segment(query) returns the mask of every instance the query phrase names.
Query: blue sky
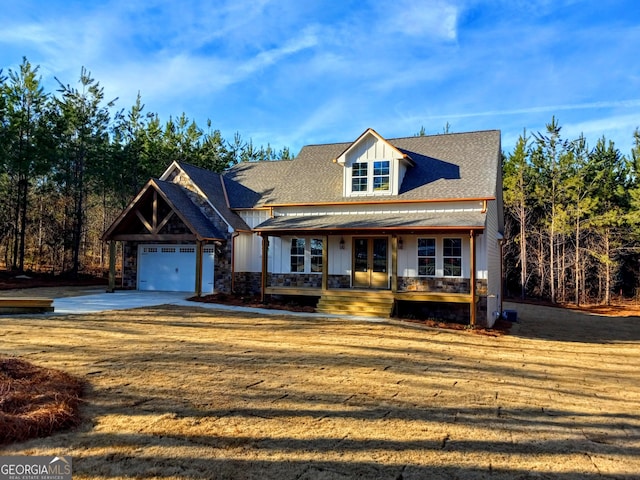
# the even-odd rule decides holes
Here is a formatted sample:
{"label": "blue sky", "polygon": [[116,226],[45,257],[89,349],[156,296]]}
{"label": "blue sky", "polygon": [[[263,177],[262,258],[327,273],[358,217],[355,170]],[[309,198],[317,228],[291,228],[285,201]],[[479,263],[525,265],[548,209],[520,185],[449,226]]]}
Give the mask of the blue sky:
{"label": "blue sky", "polygon": [[84,65],[104,88],[106,100],[118,97],[117,109],[129,110],[139,90],[148,112],[157,112],[163,121],[184,112],[204,129],[207,118],[230,141],[235,131],[258,145],[289,146],[295,154],[305,144],[352,141],[369,126],[386,138],[414,135],[423,125],[428,133],[441,133],[448,122],[452,132],[501,129],[503,149],[511,150],[522,131],[540,132],[555,114],[566,138],[576,138],[582,131],[592,147],[602,134],[626,154],[630,152],[633,130],[640,125],[640,3],[636,0],[493,0],[393,0],[304,0],[148,0],[41,0],[4,1],[0,13],[0,67],[16,69],[24,55],[34,65],[38,65],[48,92],[56,89],[55,75],[65,84],[75,84]]}

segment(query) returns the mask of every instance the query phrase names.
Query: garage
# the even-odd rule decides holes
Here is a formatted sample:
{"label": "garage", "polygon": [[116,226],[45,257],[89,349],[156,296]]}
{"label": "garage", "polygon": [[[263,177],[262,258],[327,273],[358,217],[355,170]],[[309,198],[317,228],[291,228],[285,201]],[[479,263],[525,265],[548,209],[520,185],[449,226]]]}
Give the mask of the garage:
{"label": "garage", "polygon": [[[192,244],[177,245],[173,244],[146,244],[138,246],[138,289],[149,291],[175,291],[194,292],[196,287],[196,246]],[[202,290],[204,294],[213,293],[214,287],[214,265],[215,247],[205,245],[203,253]]]}

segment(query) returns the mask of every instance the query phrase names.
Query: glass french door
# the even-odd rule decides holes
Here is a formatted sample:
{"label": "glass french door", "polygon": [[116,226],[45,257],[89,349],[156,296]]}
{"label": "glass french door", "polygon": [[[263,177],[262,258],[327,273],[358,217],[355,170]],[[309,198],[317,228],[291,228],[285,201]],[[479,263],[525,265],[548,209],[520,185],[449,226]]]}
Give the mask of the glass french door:
{"label": "glass french door", "polygon": [[388,239],[385,237],[365,237],[367,238],[356,237],[353,241],[353,286],[357,288],[370,288],[385,289],[389,288],[388,249]]}

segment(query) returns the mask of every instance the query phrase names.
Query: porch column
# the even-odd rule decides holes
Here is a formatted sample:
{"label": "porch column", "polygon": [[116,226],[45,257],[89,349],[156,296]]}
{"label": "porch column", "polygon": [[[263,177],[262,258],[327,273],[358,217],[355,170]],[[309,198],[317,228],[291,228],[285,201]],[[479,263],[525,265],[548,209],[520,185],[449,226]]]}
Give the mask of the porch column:
{"label": "porch column", "polygon": [[392,250],[391,281],[391,289],[394,294],[398,291],[398,277],[397,273],[398,269],[398,238],[395,234],[392,237]]}
{"label": "porch column", "polygon": [[476,323],[477,310],[476,301],[476,254],[475,231],[471,229],[470,234],[470,282],[471,294],[470,317],[470,325],[475,327]]}
{"label": "porch column", "polygon": [[115,282],[116,268],[115,264],[116,260],[116,240],[109,240],[109,265],[108,286],[107,293],[113,293],[115,290]]}
{"label": "porch column", "polygon": [[328,239],[329,239],[328,235],[323,236],[322,260],[322,283],[321,287],[323,292],[328,290]]}
{"label": "porch column", "polygon": [[200,240],[196,240],[196,268],[195,289],[195,293],[198,297],[202,296],[202,290],[203,268],[203,254],[204,242]]}
{"label": "porch column", "polygon": [[266,234],[262,234],[262,265],[261,288],[261,302],[266,304],[267,271],[268,273],[268,237]]}

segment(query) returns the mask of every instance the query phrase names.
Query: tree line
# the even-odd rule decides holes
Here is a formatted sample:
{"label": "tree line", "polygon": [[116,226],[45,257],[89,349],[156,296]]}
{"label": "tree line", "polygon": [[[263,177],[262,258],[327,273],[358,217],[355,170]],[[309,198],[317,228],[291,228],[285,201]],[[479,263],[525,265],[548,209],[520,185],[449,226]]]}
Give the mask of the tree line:
{"label": "tree line", "polygon": [[97,272],[105,266],[105,251],[100,236],[150,177],[159,177],[172,161],[179,160],[217,172],[241,161],[277,160],[291,158],[288,148],[277,151],[270,146],[254,146],[251,139],[245,141],[237,131],[231,140],[223,138],[220,131],[213,128],[209,119],[204,129],[184,114],[163,122],[157,114],[146,112],[140,94],[129,110],[115,110],[116,100],[106,100],[103,88],[84,67],[75,86],[57,80],[58,87],[55,92],[46,91],[37,70],[25,57],[19,68],[0,73],[0,206],[0,261],[6,269],[18,272],[36,270],[75,275],[81,272]]}
{"label": "tree line", "polygon": [[[37,69],[25,57],[18,69],[0,75],[0,264],[13,271],[42,270],[58,273],[100,272],[105,266],[105,248],[100,236],[150,177],[158,177],[174,159],[219,172],[238,162],[292,158],[288,148],[276,152],[270,145],[257,147],[236,133],[232,139],[224,139],[208,120],[204,129],[184,114],[163,122],[157,114],[146,112],[140,94],[128,110],[116,110],[115,100],[105,100],[103,89],[84,67],[75,86],[58,81],[56,92],[45,91]],[[505,213],[504,264],[506,294],[579,304],[611,301],[613,295],[636,296],[640,271],[640,174],[640,130],[633,131],[634,147],[626,156],[603,136],[591,147],[583,136],[567,140],[554,117],[542,132],[522,133],[511,152],[503,155],[503,178]],[[448,122],[442,133],[451,131]],[[424,126],[417,135],[426,135]]]}
{"label": "tree line", "polygon": [[589,303],[610,303],[613,297],[639,297],[638,280],[640,273],[640,240],[639,234],[640,210],[640,130],[633,132],[634,143],[630,155],[623,155],[612,142],[603,136],[591,147],[583,135],[573,139],[563,138],[560,123],[553,117],[542,132],[529,134],[525,131],[519,138],[512,152],[503,157],[503,177],[505,216],[504,262],[506,294],[522,298],[533,297],[557,303],[571,303],[579,305]]}

